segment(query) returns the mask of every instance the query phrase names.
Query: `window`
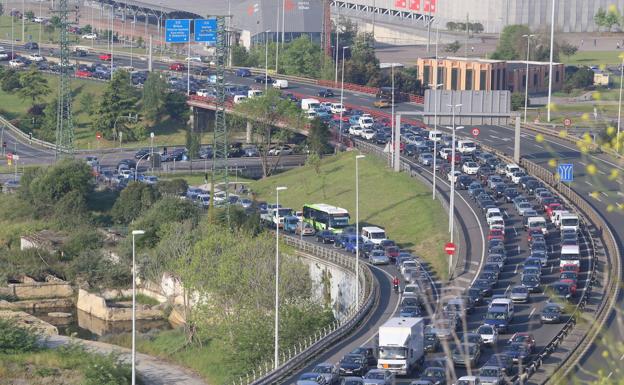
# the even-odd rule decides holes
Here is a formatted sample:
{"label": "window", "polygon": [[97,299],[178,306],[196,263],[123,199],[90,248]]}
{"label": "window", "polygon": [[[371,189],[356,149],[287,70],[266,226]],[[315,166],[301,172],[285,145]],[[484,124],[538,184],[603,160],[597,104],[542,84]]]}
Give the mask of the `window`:
{"label": "window", "polygon": [[500,68],[496,70],[497,72],[497,79],[496,90],[501,89],[502,80],[501,78],[502,72]]}
{"label": "window", "polygon": [[526,74],[523,74],[522,79],[522,86],[525,87],[526,87],[526,83],[527,79],[526,81],[527,77]]}
{"label": "window", "polygon": [[452,70],[451,68],[451,89],[453,90],[457,90],[458,88],[458,70],[457,68],[453,68]]}
{"label": "window", "polygon": [[490,89],[492,90],[496,90],[496,70],[492,69],[491,72],[491,78]]}
{"label": "window", "polygon": [[439,84],[444,84],[445,82],[445,68],[443,67],[438,67],[437,70],[437,76],[436,83]]}
{"label": "window", "polygon": [[431,83],[430,74],[431,68],[429,65],[425,65],[424,67],[423,76],[423,84],[426,85],[430,84]]}
{"label": "window", "polygon": [[558,69],[555,74],[555,76],[556,74],[555,79],[557,83],[560,81],[560,75]]}
{"label": "window", "polygon": [[537,87],[538,85],[538,74],[536,73],[534,73],[533,77],[533,81],[534,87]]}
{"label": "window", "polygon": [[507,77],[506,68],[503,68],[502,70],[503,76],[502,74],[503,79],[502,88],[503,90],[507,89]]}
{"label": "window", "polygon": [[481,70],[480,73],[480,78],[479,89],[482,90],[486,90],[486,81],[487,71],[485,70]]}
{"label": "window", "polygon": [[471,69],[467,69],[466,72],[466,76],[465,89],[468,90],[472,90],[473,88],[473,75],[474,77],[473,70]]}

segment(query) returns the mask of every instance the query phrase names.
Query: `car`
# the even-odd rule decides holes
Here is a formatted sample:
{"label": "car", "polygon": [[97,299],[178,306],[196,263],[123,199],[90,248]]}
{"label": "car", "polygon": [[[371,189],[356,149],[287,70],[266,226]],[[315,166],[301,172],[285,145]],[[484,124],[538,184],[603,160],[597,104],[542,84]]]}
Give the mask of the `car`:
{"label": "car", "polygon": [[510,339],[508,340],[508,344],[518,343],[522,343],[528,346],[531,353],[533,353],[536,347],[536,342],[534,337],[531,333],[521,332],[517,332],[519,333],[514,333]]}
{"label": "car", "polygon": [[364,377],[364,385],[394,385],[396,380],[395,374],[388,370],[378,369],[371,369]]}
{"label": "car", "polygon": [[325,378],[322,374],[314,372],[310,372],[306,373],[303,373],[299,378],[296,383],[296,385],[306,385],[310,382],[317,383],[315,384],[322,385],[328,385],[328,384],[325,379]]}
{"label": "car", "polygon": [[513,362],[524,365],[528,362],[531,353],[530,352],[529,346],[524,343],[512,343],[505,349],[504,353],[512,358]]}
{"label": "car", "polygon": [[508,355],[504,353],[496,353],[492,354],[484,366],[496,366],[502,369],[506,376],[510,376],[514,370],[513,365],[513,359]]}
{"label": "car", "polygon": [[387,108],[391,107],[392,103],[390,100],[384,99],[380,99],[382,100],[377,100],[373,102],[373,106],[379,108]]}
{"label": "car", "polygon": [[447,175],[447,180],[452,183],[454,183],[456,182],[458,177],[462,174],[461,171],[457,171],[457,169],[454,173],[454,176],[450,171]]}
{"label": "car", "polygon": [[113,55],[106,53],[98,55],[98,58],[103,61],[111,61]]}
{"label": "car", "polygon": [[348,376],[350,377],[345,377],[341,379],[340,384],[341,385],[364,385],[364,381],[362,377],[358,377]]}
{"label": "car", "polygon": [[430,328],[425,328],[424,336],[424,340],[423,344],[425,352],[435,352],[439,349],[440,345],[440,341],[436,335],[435,331]]}
{"label": "car", "polygon": [[383,250],[372,250],[369,254],[369,260],[371,264],[376,265],[386,265],[390,263],[390,259]]}
{"label": "car", "polygon": [[35,62],[41,62],[45,61],[45,58],[39,54],[37,53],[32,53],[27,56],[27,59],[32,61]]}
{"label": "car", "polygon": [[330,89],[324,89],[319,91],[318,91],[317,95],[320,97],[326,98],[333,97],[335,96],[332,90]]}
{"label": "car", "polygon": [[255,83],[268,84],[272,84],[273,82],[273,80],[271,76],[261,75],[254,77],[254,81]]}
{"label": "car", "polygon": [[433,155],[430,153],[423,153],[419,155],[418,160],[419,163],[425,166],[431,166],[433,163]]}
{"label": "car", "polygon": [[95,33],[89,33],[82,35],[81,39],[92,40],[96,40],[97,38],[97,34]]}
{"label": "car", "polygon": [[518,285],[520,286],[515,286],[511,288],[510,292],[509,297],[513,302],[521,303],[525,303],[529,302],[530,294],[530,292],[528,288],[522,285]]}
{"label": "car", "polygon": [[491,345],[495,345],[498,340],[498,332],[496,328],[490,325],[485,324],[478,327],[475,332],[479,334],[483,340],[483,344]]}
{"label": "car", "polygon": [[574,272],[578,274],[580,271],[580,267],[578,264],[572,263],[566,263],[560,267],[560,273],[566,272],[569,271]]}
{"label": "car", "polygon": [[562,321],[563,309],[559,304],[555,303],[547,303],[542,310],[540,316],[540,321],[542,324],[549,323],[561,323]]}
{"label": "car", "polygon": [[235,71],[235,76],[242,77],[248,77],[252,75],[250,70],[245,68],[240,68]]}
{"label": "car", "polygon": [[464,163],[462,167],[462,171],[468,175],[476,175],[479,170],[479,165],[475,162],[469,162],[471,161]]}
{"label": "car", "polygon": [[478,289],[483,297],[488,297],[492,295],[493,286],[491,282],[486,279],[480,278],[476,280],[475,280],[472,287]]}
{"label": "car", "polygon": [[28,42],[24,44],[24,49],[31,50],[35,50],[39,49],[39,47],[38,43],[34,42]]}
{"label": "car", "polygon": [[334,233],[330,230],[322,230],[316,233],[316,235],[317,241],[324,244],[331,243],[335,241],[336,237]]}
{"label": "car", "polygon": [[423,372],[420,378],[421,380],[428,381],[435,385],[447,385],[446,378],[446,369],[443,367],[427,367]]}
{"label": "car", "polygon": [[422,316],[422,312],[420,306],[405,306],[400,309],[399,314],[400,317],[406,317],[411,318],[420,317]]}
{"label": "car", "polygon": [[482,304],[485,301],[481,292],[482,291],[477,288],[471,287],[466,290],[466,298],[468,298],[473,304],[478,305]]}
{"label": "car", "polygon": [[507,203],[511,203],[512,202],[514,198],[516,198],[519,194],[518,190],[515,188],[506,188],[503,193],[504,198]]}
{"label": "car", "polygon": [[14,59],[9,61],[9,66],[15,68],[22,67],[26,66],[26,63],[18,58],[19,59]]}
{"label": "car", "polygon": [[400,250],[399,247],[392,245],[393,246],[388,246],[384,247],[384,251],[386,255],[390,260],[394,261],[399,254]]}
{"label": "car", "polygon": [[488,234],[488,235],[487,239],[490,240],[495,239],[499,239],[504,241],[505,235],[503,231],[499,229],[491,229]]}
{"label": "car", "polygon": [[267,154],[270,156],[287,155],[291,155],[293,152],[293,148],[287,145],[282,145],[280,146],[274,147],[270,149],[269,150]]}
{"label": "car", "polygon": [[315,230],[311,224],[304,222],[299,222],[295,228],[295,234],[298,235],[307,236],[311,236],[315,234]]}
{"label": "car", "polygon": [[480,348],[484,345],[484,341],[480,334],[478,333],[474,333],[468,332],[463,335],[460,344],[464,344],[467,343],[471,344],[475,344]]}
{"label": "car", "polygon": [[481,385],[481,381],[479,377],[475,376],[462,376],[456,381],[454,385]]}
{"label": "car", "polygon": [[84,78],[89,78],[93,76],[93,75],[90,71],[78,70],[74,72],[75,77]]}
{"label": "car", "polygon": [[333,364],[329,363],[322,363],[317,365],[312,369],[312,373],[315,373],[319,375],[324,379],[325,383],[329,385],[333,385],[337,384],[340,378],[337,368]]}
{"label": "car", "polygon": [[368,370],[369,366],[367,360],[364,355],[360,354],[350,354],[345,355],[338,363],[339,374],[342,376],[357,376],[362,377]]}
{"label": "car", "polygon": [[520,202],[518,202],[515,206],[515,207],[517,211],[520,216],[524,216],[527,211],[529,210],[533,210],[533,206],[528,202],[524,201]]}
{"label": "car", "polygon": [[375,349],[371,347],[363,347],[361,346],[354,349],[349,353],[354,354],[358,354],[364,356],[367,362],[369,367],[376,367],[377,365],[377,359],[375,355]]}
{"label": "car", "polygon": [[434,385],[434,383],[432,381],[420,379],[421,380],[415,380],[410,382],[409,385]]}
{"label": "car", "polygon": [[452,359],[455,365],[475,367],[480,357],[480,349],[478,345],[473,343],[458,343],[452,350]]}
{"label": "car", "polygon": [[522,274],[521,281],[521,285],[526,288],[529,293],[532,292],[538,292],[540,289],[540,278],[538,275]]}
{"label": "car", "polygon": [[559,279],[562,281],[568,281],[576,283],[578,280],[578,273],[573,271],[563,271],[565,272],[561,272],[560,275]]}
{"label": "car", "polygon": [[560,300],[568,300],[572,299],[573,295],[572,288],[572,284],[565,282],[558,281],[554,283],[549,286],[549,291],[551,291],[554,297]]}
{"label": "car", "polygon": [[508,327],[510,319],[509,314],[504,308],[495,306],[489,309],[486,314],[484,322],[485,324],[490,325],[496,328],[501,332],[505,332]]}
{"label": "car", "polygon": [[504,370],[499,366],[487,365],[480,368],[478,375],[482,385],[502,385],[506,384]]}

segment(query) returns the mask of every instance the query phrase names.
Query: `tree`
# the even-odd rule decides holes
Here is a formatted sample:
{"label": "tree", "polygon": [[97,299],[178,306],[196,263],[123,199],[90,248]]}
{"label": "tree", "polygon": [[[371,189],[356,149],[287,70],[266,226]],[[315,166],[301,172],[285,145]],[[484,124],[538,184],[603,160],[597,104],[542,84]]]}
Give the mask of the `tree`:
{"label": "tree", "polygon": [[89,92],[85,92],[81,94],[79,101],[80,107],[83,112],[90,116],[93,112],[95,108],[96,99],[94,94]]}
{"label": "tree", "polygon": [[168,87],[165,79],[162,74],[155,72],[150,72],[143,86],[142,105],[142,111],[146,118],[153,120],[155,120],[162,116],[165,111],[165,104],[167,97]]}
{"label": "tree", "polygon": [[51,93],[51,90],[46,79],[42,75],[34,65],[27,71],[21,74],[20,77],[20,83],[21,87],[18,91],[18,95],[23,99],[31,101],[31,105],[34,106],[39,101]]}
{"label": "tree", "polygon": [[156,186],[157,189],[161,195],[180,196],[185,194],[188,188],[188,183],[186,180],[179,178],[171,180],[162,180],[157,183]]}
{"label": "tree", "polygon": [[114,72],[112,79],[107,85],[100,99],[100,101],[96,109],[96,117],[93,122],[94,128],[102,133],[109,138],[116,138],[119,132],[124,132],[124,136],[129,139],[133,139],[134,135],[128,128],[128,119],[119,119],[120,117],[138,113],[136,105],[138,100],[135,89],[131,86],[130,76],[127,71],[119,70]]}
{"label": "tree", "polygon": [[255,136],[259,141],[257,144],[259,149],[262,168],[264,177],[270,176],[277,166],[278,162],[269,162],[268,152],[272,145],[281,145],[292,135],[291,131],[276,129],[276,126],[280,123],[292,128],[302,128],[304,123],[304,118],[301,110],[298,105],[289,100],[281,99],[279,90],[269,89],[263,96],[247,99],[243,102],[235,106],[235,111],[242,116],[244,116],[253,121],[253,127],[256,135]]}
{"label": "tree", "polygon": [[59,16],[58,16],[55,15],[50,18],[50,25],[51,25],[55,28],[60,28],[61,26],[61,21]]}
{"label": "tree", "polygon": [[593,85],[594,73],[590,68],[586,67],[581,67],[575,72],[569,76],[565,83],[564,89],[569,92],[573,89],[582,89]]}
{"label": "tree", "polygon": [[7,92],[12,92],[21,87],[20,79],[20,75],[14,68],[10,68],[2,73],[0,88],[4,91]]}
{"label": "tree", "polygon": [[526,60],[526,39],[521,36],[531,34],[529,27],[525,25],[509,25],[504,28],[501,34],[501,37],[497,46],[496,50],[492,55],[492,59],[501,60]]}
{"label": "tree", "polygon": [[517,111],[521,109],[523,109],[525,96],[524,94],[516,92],[511,95],[511,108],[513,111]]}
{"label": "tree", "polygon": [[[336,50],[340,56],[342,53],[342,47],[348,46],[352,46],[354,42],[358,35],[358,24],[352,20],[341,15],[338,20],[337,25],[335,23],[333,26],[333,30],[331,38],[332,39],[331,43],[334,48],[334,53],[331,57],[335,57]],[[338,41],[338,45],[336,45],[336,40],[337,30],[340,30]]]}
{"label": "tree", "polygon": [[[188,157],[191,159],[199,157],[200,144],[201,146],[200,139],[200,133],[195,131],[192,125],[187,126],[186,139],[186,147],[188,151]],[[192,162],[190,166],[192,167]],[[192,173],[192,168],[191,170]]]}
{"label": "tree", "polygon": [[616,6],[611,6],[606,10],[602,8],[599,8],[594,16],[594,22],[599,26],[604,27],[609,32],[614,25],[621,25],[621,15]]}
{"label": "tree", "polygon": [[25,12],[25,16],[26,20],[33,20],[35,16],[33,11],[30,10]]}
{"label": "tree", "polygon": [[445,46],[445,51],[453,54],[457,52],[461,47],[461,45],[458,40],[453,41],[455,42],[450,43]]}
{"label": "tree", "polygon": [[53,141],[55,138],[55,132],[57,124],[57,110],[58,100],[54,99],[45,105],[41,122],[40,126],[41,132],[38,137],[43,140]]}
{"label": "tree", "polygon": [[594,21],[596,25],[601,26],[605,26],[606,24],[606,17],[607,13],[605,9],[601,7],[600,7],[594,16]]}
{"label": "tree", "polygon": [[307,141],[309,146],[310,152],[314,153],[320,156],[321,155],[328,152],[331,148],[330,143],[329,145],[330,133],[329,128],[327,124],[321,120],[317,118],[312,121],[309,128]]}
{"label": "tree", "polygon": [[573,45],[566,41],[563,41],[563,42],[559,44],[559,48],[562,53],[569,59],[569,57],[573,55],[578,51],[578,47]]}
{"label": "tree", "polygon": [[469,23],[469,28],[473,33],[478,34],[483,32],[484,30],[484,28],[482,24],[478,22],[474,23]]}
{"label": "tree", "polygon": [[151,185],[137,182],[130,182],[126,188],[122,190],[111,211],[112,218],[116,222],[126,224],[131,222],[137,218],[146,211],[160,199],[160,194],[156,188]]}
{"label": "tree", "polygon": [[85,34],[87,34],[93,32],[93,26],[92,28],[91,24],[87,24],[81,28],[81,32]]}
{"label": "tree", "polygon": [[140,48],[142,48],[144,45],[144,40],[142,36],[139,36],[136,40],[136,46]]}
{"label": "tree", "polygon": [[308,77],[318,78],[320,69],[321,50],[319,45],[312,42],[310,38],[306,36],[301,36],[286,46],[281,56],[281,68],[285,74]]}
{"label": "tree", "polygon": [[250,64],[250,57],[249,53],[245,47],[237,44],[232,47],[232,66],[248,66],[253,67],[257,65],[257,63]]}
{"label": "tree", "polygon": [[4,6],[1,2],[0,5],[0,16],[4,15]]}
{"label": "tree", "polygon": [[356,37],[351,48],[350,58],[345,62],[345,82],[348,82],[363,85],[375,85],[379,82],[380,74],[379,61],[375,53],[374,46],[374,39],[371,33],[362,33]]}
{"label": "tree", "polygon": [[165,100],[165,109],[170,118],[177,121],[184,122],[188,120],[190,112],[188,107],[186,103],[186,95],[180,93],[174,92],[167,92]]}
{"label": "tree", "polygon": [[446,28],[450,31],[455,31],[457,28],[457,23],[450,21],[446,23]]}

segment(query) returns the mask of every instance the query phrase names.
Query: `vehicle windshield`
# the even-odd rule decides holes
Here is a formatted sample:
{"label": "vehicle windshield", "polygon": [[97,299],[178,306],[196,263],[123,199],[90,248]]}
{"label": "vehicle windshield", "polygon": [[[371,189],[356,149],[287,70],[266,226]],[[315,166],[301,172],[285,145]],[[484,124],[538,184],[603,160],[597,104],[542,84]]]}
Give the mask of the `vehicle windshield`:
{"label": "vehicle windshield", "polygon": [[546,306],[543,311],[549,313],[560,313],[561,311],[561,309],[557,306],[554,305],[550,306]]}
{"label": "vehicle windshield", "polygon": [[488,368],[485,368],[480,370],[479,375],[483,377],[498,377],[498,370],[493,368],[492,369]]}
{"label": "vehicle windshield", "polygon": [[404,290],[404,293],[415,293],[417,292],[417,288],[414,286],[406,286]]}
{"label": "vehicle windshield", "polygon": [[278,214],[280,217],[284,216],[288,216],[292,214],[292,209],[284,208],[279,208],[281,209],[277,209]]}
{"label": "vehicle windshield", "polygon": [[360,357],[351,355],[347,355],[342,359],[342,363],[353,364],[361,364],[363,363],[363,359]]}
{"label": "vehicle windshield", "polygon": [[535,283],[539,282],[539,280],[537,276],[533,275],[527,275],[523,277],[522,281],[528,283]]}
{"label": "vehicle windshield", "polygon": [[567,219],[562,219],[561,224],[564,226],[577,226],[578,224],[578,219],[574,218],[565,218]]}
{"label": "vehicle windshield", "polygon": [[348,226],[349,218],[348,216],[333,216],[331,217],[330,218],[330,227],[335,228],[343,228],[347,226]]}
{"label": "vehicle windshield", "polygon": [[426,369],[424,373],[423,372],[424,377],[435,378],[441,378],[445,377],[445,373],[443,371],[436,369],[429,368],[427,369]]}
{"label": "vehicle windshield", "polygon": [[527,288],[523,287],[516,287],[512,289],[512,293],[519,294],[524,294],[528,293],[528,292]]}
{"label": "vehicle windshield", "polygon": [[407,354],[407,349],[403,347],[380,347],[379,350],[379,358],[382,359],[405,359]]}
{"label": "vehicle windshield", "polygon": [[371,233],[370,234],[370,238],[375,239],[384,239],[385,237],[385,232],[373,232]]}
{"label": "vehicle windshield", "polygon": [[490,335],[494,333],[493,330],[493,328],[489,326],[482,326],[478,328],[477,332],[481,334]]}
{"label": "vehicle windshield", "polygon": [[348,385],[362,385],[362,381],[358,379],[352,379],[348,380],[343,380],[345,381],[341,384]]}
{"label": "vehicle windshield", "polygon": [[523,351],[524,349],[524,345],[521,343],[513,343],[509,346],[509,350],[512,351]]}
{"label": "vehicle windshield", "polygon": [[320,373],[331,373],[332,371],[332,367],[328,366],[318,366],[313,369],[313,372]]}
{"label": "vehicle windshield", "polygon": [[301,375],[300,380],[311,380],[315,381],[317,379],[317,375],[316,375],[312,373],[307,373],[309,374],[305,374]]}
{"label": "vehicle windshield", "polygon": [[363,378],[368,379],[374,379],[383,380],[384,378],[384,373],[382,372],[370,372]]}
{"label": "vehicle windshield", "polygon": [[504,320],[507,318],[506,313],[502,312],[488,312],[486,316],[486,319],[497,320]]}

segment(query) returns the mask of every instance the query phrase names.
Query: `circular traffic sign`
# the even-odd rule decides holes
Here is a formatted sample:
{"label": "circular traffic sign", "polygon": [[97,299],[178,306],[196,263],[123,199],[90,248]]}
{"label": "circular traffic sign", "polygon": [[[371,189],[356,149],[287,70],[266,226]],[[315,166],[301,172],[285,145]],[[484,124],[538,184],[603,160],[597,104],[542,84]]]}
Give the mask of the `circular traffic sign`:
{"label": "circular traffic sign", "polygon": [[472,129],[471,132],[474,137],[477,137],[480,133],[480,129],[476,127]]}
{"label": "circular traffic sign", "polygon": [[572,122],[570,118],[566,118],[563,120],[564,126],[568,127],[571,126]]}
{"label": "circular traffic sign", "polygon": [[102,136],[101,132],[97,131],[99,132],[96,132],[96,139],[98,139],[98,140],[102,138]]}
{"label": "circular traffic sign", "polygon": [[456,250],[456,247],[454,243],[449,242],[449,243],[446,244],[444,249],[447,254],[449,255],[453,255]]}

